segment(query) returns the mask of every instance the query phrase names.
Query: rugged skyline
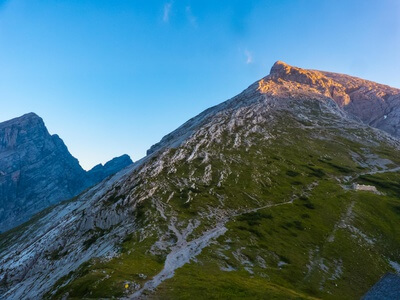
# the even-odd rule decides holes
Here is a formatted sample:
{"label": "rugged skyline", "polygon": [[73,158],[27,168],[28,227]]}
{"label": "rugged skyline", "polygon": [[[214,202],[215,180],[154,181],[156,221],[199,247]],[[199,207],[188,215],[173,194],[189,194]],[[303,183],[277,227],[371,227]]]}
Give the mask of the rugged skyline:
{"label": "rugged skyline", "polygon": [[47,1],[3,0],[0,5],[0,122],[32,111],[44,118],[50,132],[60,134],[74,156],[78,158],[85,170],[127,151],[134,161],[142,158],[149,147],[193,115],[240,92],[240,87],[268,73],[271,65],[278,59],[310,69],[319,69],[348,74],[398,87],[400,83],[397,72],[400,68],[400,2],[393,0],[339,0],[334,2],[325,0],[309,0],[278,1],[266,0],[234,1],[189,0],[181,1],[105,1],[59,1],[52,3]]}
{"label": "rugged skyline", "polygon": [[107,162],[104,166],[100,164],[88,171],[83,170],[77,159],[70,154],[67,147],[58,135],[50,135],[42,119],[34,113],[29,113],[22,116],[0,123],[0,232],[6,231],[29,220],[33,215],[61,201],[70,199],[90,187],[130,165],[132,161],[128,155],[123,155]]}

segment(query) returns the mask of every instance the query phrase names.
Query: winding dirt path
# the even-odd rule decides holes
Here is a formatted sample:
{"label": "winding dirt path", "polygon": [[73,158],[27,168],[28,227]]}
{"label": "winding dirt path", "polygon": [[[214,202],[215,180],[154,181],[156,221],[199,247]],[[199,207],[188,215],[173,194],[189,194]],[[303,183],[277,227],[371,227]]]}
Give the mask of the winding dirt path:
{"label": "winding dirt path", "polygon": [[[167,256],[164,264],[164,268],[155,276],[144,284],[142,288],[131,295],[123,299],[138,299],[145,296],[142,294],[146,291],[153,291],[165,280],[173,277],[175,270],[181,267],[200,254],[203,249],[209,245],[212,241],[216,239],[227,231],[225,224],[230,220],[235,217],[267,208],[269,208],[292,204],[298,197],[293,195],[290,200],[278,203],[269,204],[256,208],[247,210],[228,216],[223,219],[212,229],[206,231],[198,238],[188,242],[185,238],[193,231],[188,229],[181,233],[175,226],[177,220],[173,217],[170,221],[169,228],[177,237],[177,243],[171,248],[171,252]],[[318,185],[318,182],[314,182],[303,189],[303,193],[310,192],[314,187]],[[163,207],[159,204],[157,204],[157,208],[162,216],[162,217],[166,219]]]}

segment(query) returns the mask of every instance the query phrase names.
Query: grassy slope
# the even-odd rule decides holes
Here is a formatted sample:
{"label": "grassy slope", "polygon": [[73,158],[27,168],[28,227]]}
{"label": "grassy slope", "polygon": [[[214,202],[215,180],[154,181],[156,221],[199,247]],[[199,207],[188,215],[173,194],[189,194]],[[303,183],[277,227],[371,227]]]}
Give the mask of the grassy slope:
{"label": "grassy slope", "polygon": [[[291,128],[289,145],[270,145],[261,158],[265,163],[255,162],[248,170],[241,168],[241,174],[262,173],[275,168],[279,172],[271,177],[272,187],[264,192],[251,187],[247,190],[255,197],[276,201],[287,199],[311,182],[318,181],[318,186],[306,196],[301,196],[291,205],[273,207],[262,210],[256,215],[238,217],[227,224],[228,232],[218,240],[218,244],[213,245],[204,250],[197,260],[178,270],[174,277],[160,286],[155,298],[185,299],[197,295],[207,299],[248,297],[261,299],[272,298],[291,299],[313,297],[328,299],[356,299],[363,295],[384,273],[391,270],[386,258],[399,261],[400,229],[397,225],[400,220],[399,173],[388,173],[362,176],[357,182],[376,185],[385,195],[378,195],[367,192],[346,191],[339,184],[336,178],[366,172],[351,160],[350,151],[362,154],[363,145],[339,136],[336,140],[308,140],[302,143],[306,135],[302,131]],[[383,145],[371,148],[373,153],[398,161],[399,153]],[[231,195],[235,202],[245,203],[248,199],[239,191],[245,191],[250,184],[244,177],[243,185],[232,185],[237,189]],[[241,264],[231,253],[239,249],[249,263]],[[338,226],[352,204],[352,215],[344,228]],[[228,264],[235,271],[223,272],[220,268]],[[363,233],[374,240],[372,245],[362,237]],[[258,262],[260,256],[265,262],[265,267]],[[356,232],[347,226],[353,226],[362,233]],[[329,241],[330,235],[334,235],[334,241]],[[225,184],[232,190],[229,181]],[[286,263],[280,266],[279,262]]]}
{"label": "grassy slope", "polygon": [[[196,260],[177,270],[174,277],[162,283],[151,297],[159,299],[186,299],[190,298],[207,299],[235,298],[274,299],[309,299],[313,298],[356,299],[365,293],[390,268],[387,259],[400,261],[400,229],[397,225],[400,220],[400,180],[398,174],[387,173],[363,176],[355,181],[376,185],[386,195],[379,195],[342,189],[339,182],[345,176],[356,176],[369,170],[360,167],[351,159],[350,151],[358,153],[362,158],[365,154],[365,148],[381,157],[388,157],[397,164],[400,160],[399,153],[389,146],[359,143],[353,136],[364,137],[370,133],[355,129],[340,131],[336,129],[301,129],[298,123],[285,121],[287,126],[271,128],[272,133],[280,138],[266,141],[255,134],[249,138],[254,141],[261,140],[248,148],[242,147],[237,149],[215,145],[215,153],[222,153],[229,161],[223,162],[215,154],[211,159],[213,175],[211,184],[203,184],[198,180],[195,187],[178,185],[179,178],[188,178],[191,172],[200,178],[206,166],[201,159],[177,166],[177,172],[171,176],[166,169],[153,180],[165,183],[164,191],[154,195],[165,202],[171,191],[176,192],[168,204],[182,221],[200,217],[198,213],[207,211],[210,206],[225,209],[257,208],[270,203],[280,203],[294,198],[294,203],[265,209],[233,218],[226,224],[228,231],[199,255]],[[94,259],[69,276],[75,280],[61,279],[55,286],[65,285],[53,297],[58,298],[66,292],[73,298],[118,297],[124,295],[124,284],[133,282],[142,284],[162,269],[164,256],[150,254],[149,248],[157,239],[155,233],[144,236],[130,236],[121,247],[121,255],[110,260]],[[151,215],[155,215],[155,208],[148,202],[142,209],[145,215],[144,225],[152,222]],[[221,172],[228,166],[231,172],[221,186],[217,186]],[[194,232],[193,237],[212,224],[202,219],[202,225]],[[223,144],[228,145],[233,138],[225,134]],[[225,196],[222,205],[216,194]],[[306,190],[312,183],[317,184],[311,191]],[[222,271],[220,267],[229,267],[233,271]],[[194,198],[186,204],[189,193]],[[166,226],[161,222],[160,227]]]}
{"label": "grassy slope", "polygon": [[[304,295],[324,298],[341,299],[357,299],[369,289],[383,274],[390,269],[384,257],[399,260],[398,250],[400,229],[396,225],[400,220],[400,214],[392,207],[398,207],[400,201],[395,198],[379,196],[368,193],[342,192],[336,184],[329,180],[323,181],[307,199],[314,204],[314,209],[305,208],[302,200],[295,201],[294,205],[277,207],[260,211],[269,217],[259,218],[254,225],[254,219],[245,220],[237,219],[227,224],[229,231],[218,240],[218,244],[213,245],[202,252],[197,261],[177,270],[175,277],[162,285],[157,295],[164,294],[172,299],[181,298],[188,298],[192,295],[203,295],[206,299],[219,295],[226,295],[230,298],[251,297],[263,299],[279,295],[283,298],[293,296],[292,290]],[[357,228],[373,237],[381,237],[372,245],[366,243],[363,239],[344,228],[337,229],[333,243],[327,240],[351,201],[355,202],[354,210],[355,215],[353,223]],[[250,274],[232,255],[233,249],[239,249],[252,265],[251,269],[254,274]],[[335,268],[340,264],[343,272],[339,278],[334,278]],[[227,263],[236,271],[224,272],[219,269]],[[266,263],[264,268],[257,263],[257,257],[262,257]],[[315,266],[309,270],[310,258],[315,259]],[[272,286],[281,286],[278,293]],[[288,263],[280,267],[279,261]],[[322,262],[326,269],[319,267]]]}

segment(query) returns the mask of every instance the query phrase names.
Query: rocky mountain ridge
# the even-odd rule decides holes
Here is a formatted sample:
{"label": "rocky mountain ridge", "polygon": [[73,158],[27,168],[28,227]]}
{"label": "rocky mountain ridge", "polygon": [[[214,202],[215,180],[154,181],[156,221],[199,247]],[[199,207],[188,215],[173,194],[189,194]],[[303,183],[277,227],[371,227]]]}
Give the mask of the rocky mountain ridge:
{"label": "rocky mountain ridge", "polygon": [[87,172],[82,169],[77,159],[72,156],[63,142],[58,135],[50,135],[42,119],[34,113],[30,113],[17,118],[0,123],[0,231],[5,231],[29,219],[32,215],[49,206],[74,197],[87,188],[101,181],[132,163],[129,156],[125,155],[108,162],[105,166],[99,165]]}
{"label": "rocky mountain ridge", "polygon": [[114,158],[103,165],[99,164],[95,166],[87,172],[90,182],[96,183],[99,182],[105,178],[116,173],[124,168],[129,165],[133,163],[129,155],[125,154],[124,155],[117,157]]}
{"label": "rocky mountain ridge", "polygon": [[301,68],[290,66],[283,62],[277,61],[272,68],[270,75],[260,82],[260,90],[264,93],[272,95],[277,94],[296,95],[296,93],[311,93],[321,94],[331,98],[346,112],[358,118],[363,122],[371,126],[385,131],[396,137],[400,137],[399,129],[400,125],[400,90],[389,86],[347,75],[321,71],[301,69]]}
{"label": "rocky mountain ridge", "polygon": [[[287,98],[294,98],[303,99],[307,97],[314,97],[318,98],[325,97],[334,101],[339,107],[341,111],[347,113],[347,117],[355,118],[370,126],[383,130],[396,137],[400,137],[399,129],[400,127],[400,89],[394,88],[381,84],[347,75],[329,72],[303,69],[298,67],[291,66],[281,61],[277,61],[272,67],[269,75],[253,84],[242,93],[249,97],[255,96],[259,93],[272,97]],[[216,109],[222,109],[229,105],[231,100],[206,110],[197,116],[188,121],[176,130],[166,136],[158,143],[154,145],[148,150],[147,154],[150,154],[167,145],[174,147],[168,140],[183,140],[193,132],[193,128],[202,122],[207,120],[208,116],[213,114]]]}
{"label": "rocky mountain ridge", "polygon": [[[196,116],[152,146],[145,158],[86,191],[75,199],[61,204],[14,230],[0,236],[0,292],[8,299],[26,299],[37,297],[49,299],[102,298],[140,299],[145,298],[183,299],[195,295],[224,298],[329,299],[358,299],[387,271],[395,272],[400,259],[400,230],[397,225],[400,220],[399,139],[368,125],[345,107],[356,100],[339,75],[300,69],[277,62],[268,76],[253,84],[239,95]],[[354,183],[374,185],[380,193],[359,192],[352,189]],[[386,87],[377,84],[371,94],[385,94]],[[358,82],[356,78],[349,78],[349,83]]]}

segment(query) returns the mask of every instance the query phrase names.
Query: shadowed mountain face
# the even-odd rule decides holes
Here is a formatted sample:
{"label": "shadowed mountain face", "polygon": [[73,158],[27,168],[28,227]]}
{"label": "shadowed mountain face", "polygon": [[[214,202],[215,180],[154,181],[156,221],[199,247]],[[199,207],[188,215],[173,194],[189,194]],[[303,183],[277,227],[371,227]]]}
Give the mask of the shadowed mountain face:
{"label": "shadowed mountain face", "polygon": [[[58,205],[18,228],[0,236],[0,290],[7,299],[26,299],[37,297],[52,299],[71,299],[123,297],[129,299],[186,299],[199,295],[206,299],[220,298],[225,299],[360,299],[383,274],[397,271],[400,261],[400,175],[399,140],[387,132],[368,126],[367,114],[359,114],[360,103],[371,105],[366,96],[392,94],[371,101],[378,103],[398,97],[398,90],[348,76],[300,69],[277,61],[269,75],[253,84],[237,96],[194,117],[150,148],[145,158],[86,191],[73,200]],[[393,134],[397,132],[398,126],[392,114]],[[372,91],[363,93],[370,86]]]}
{"label": "shadowed mountain face", "polygon": [[111,161],[104,166],[100,165],[88,172],[84,171],[79,164],[78,160],[71,155],[62,140],[56,135],[50,135],[45,126],[42,119],[32,112],[21,117],[0,123],[0,231],[4,231],[22,223],[41,210],[60,201],[72,198],[87,188],[99,182],[108,176],[117,172],[131,163],[129,156],[122,156]]}
{"label": "shadowed mountain face", "polygon": [[125,154],[119,157],[114,158],[108,162],[104,165],[100,164],[97,165],[87,172],[87,176],[92,185],[99,182],[105,178],[111,175],[116,173],[132,163],[132,161],[129,156]]}

